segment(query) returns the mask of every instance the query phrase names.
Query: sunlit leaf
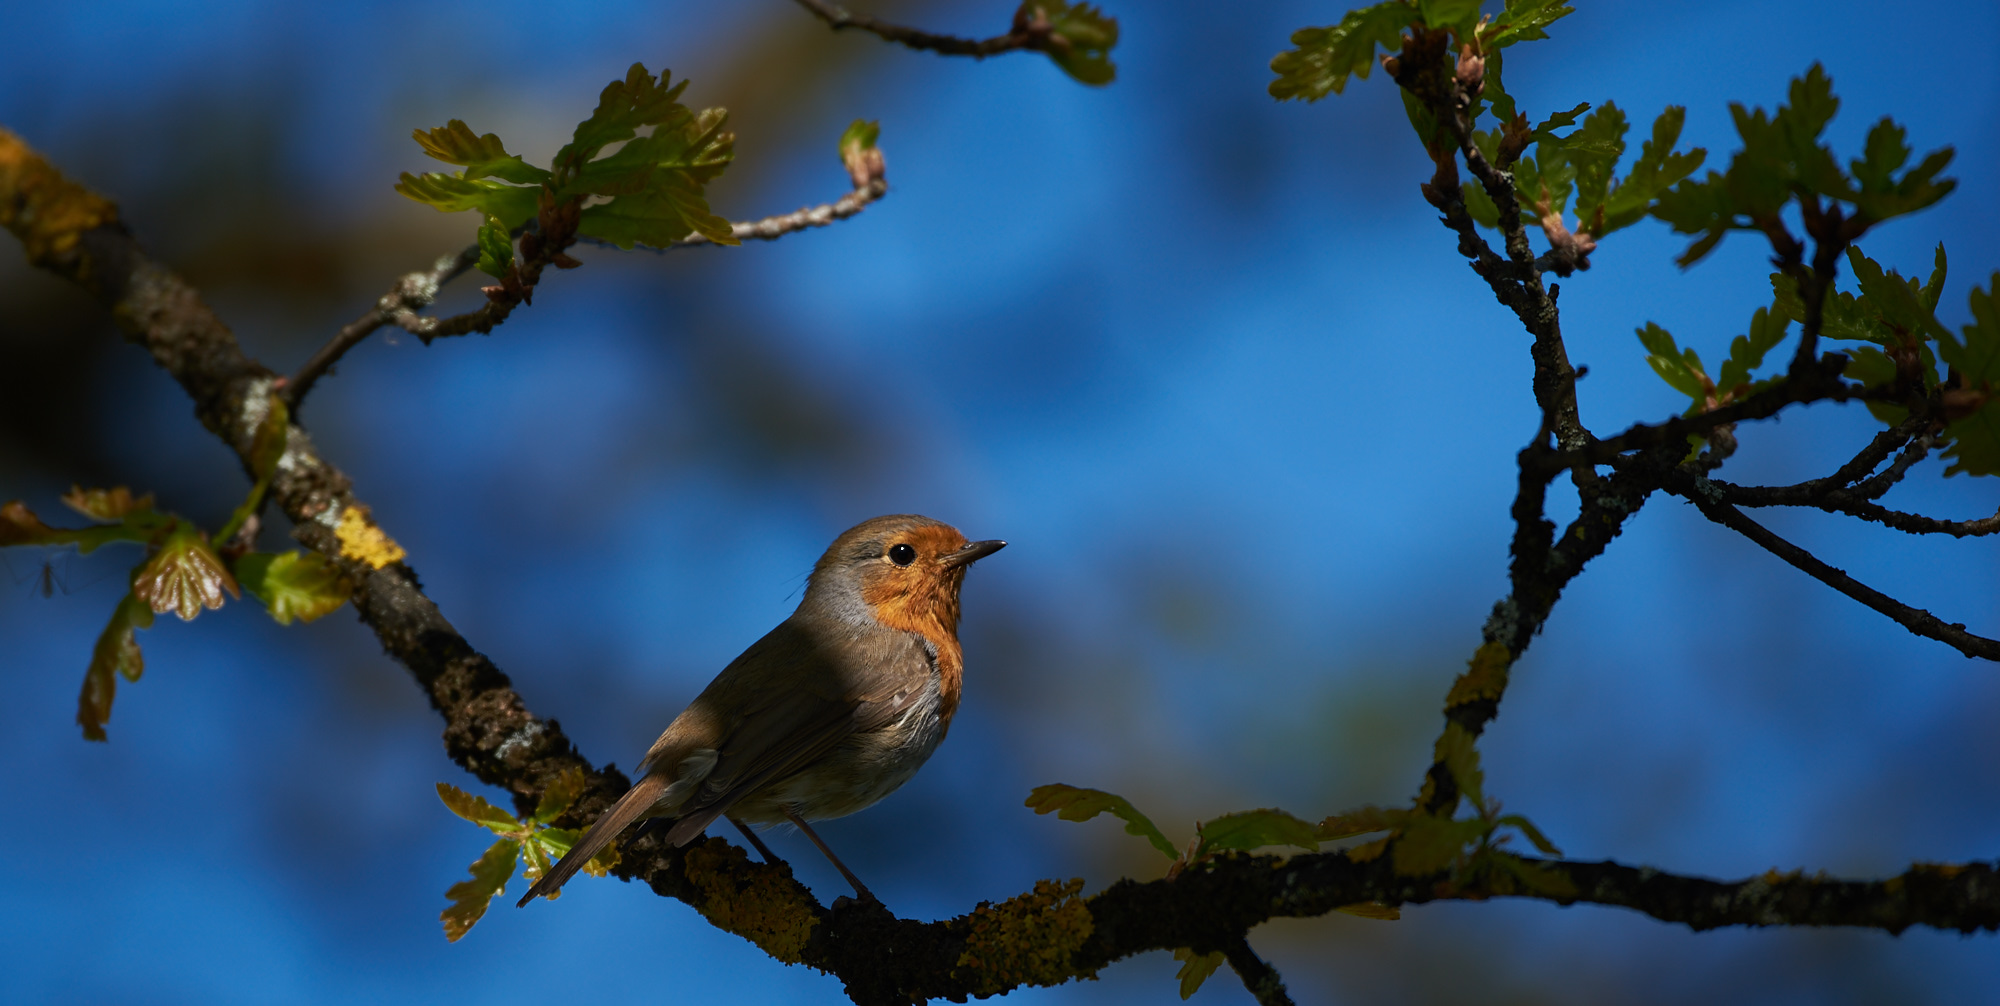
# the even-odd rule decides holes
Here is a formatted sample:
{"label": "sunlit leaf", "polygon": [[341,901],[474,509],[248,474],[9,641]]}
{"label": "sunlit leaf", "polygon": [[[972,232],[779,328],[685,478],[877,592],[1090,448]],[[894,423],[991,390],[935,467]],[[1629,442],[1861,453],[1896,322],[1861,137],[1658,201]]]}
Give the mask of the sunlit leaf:
{"label": "sunlit leaf", "polygon": [[447,783],[436,783],[439,798],[451,811],[466,820],[498,833],[517,832],[523,829],[522,823],[513,815],[478,796],[467,793]]}
{"label": "sunlit leaf", "polygon": [[1518,42],[1544,39],[1548,37],[1544,29],[1555,21],[1575,11],[1562,0],[1508,0],[1504,9],[1480,35],[1486,49],[1495,50]]}
{"label": "sunlit leaf", "polygon": [[1226,956],[1219,952],[1196,954],[1189,948],[1182,947],[1174,950],[1174,959],[1183,962],[1178,974],[1180,999],[1188,1000],[1224,962]]}
{"label": "sunlit leaf", "polygon": [[1449,722],[1435,745],[1435,760],[1445,765],[1454,780],[1461,795],[1476,809],[1484,807],[1483,788],[1483,773],[1474,735],[1455,722]]}
{"label": "sunlit leaf", "polygon": [[413,136],[428,155],[445,162],[465,166],[462,178],[478,179],[490,176],[521,185],[538,185],[549,178],[548,171],[526,164],[519,156],[508,153],[499,137],[491,133],[477,135],[461,120],[451,119],[445,127],[414,131]]}
{"label": "sunlit leaf", "polygon": [[472,878],[453,885],[445,895],[453,902],[440,915],[448,941],[455,942],[466,934],[486,912],[493,898],[503,891],[506,883],[512,877],[520,850],[519,842],[503,837],[495,843],[468,868]]}
{"label": "sunlit leaf", "polygon": [[151,509],[154,505],[154,497],[151,493],[135,498],[128,487],[120,486],[109,489],[85,489],[73,484],[71,491],[60,498],[64,504],[87,517],[102,522],[115,522],[136,511]]}
{"label": "sunlit leaf", "polygon": [[1698,356],[1693,349],[1680,350],[1670,334],[1656,324],[1650,322],[1636,330],[1640,340],[1649,353],[1648,362],[1659,376],[1671,387],[1697,402],[1704,401],[1708,393],[1705,371]]}
{"label": "sunlit leaf", "polygon": [[242,587],[265,604],[273,619],[283,626],[295,619],[309,623],[339,608],[349,597],[350,591],[338,568],[317,553],[293,550],[282,553],[247,553],[236,561],[235,570]]}
{"label": "sunlit leaf", "polygon": [[1057,812],[1060,819],[1080,822],[1108,812],[1124,821],[1126,833],[1145,838],[1169,859],[1178,859],[1180,853],[1149,819],[1122,797],[1101,790],[1081,788],[1060,784],[1037,786],[1024,803],[1038,814]]}
{"label": "sunlit leaf", "polygon": [[394,190],[414,200],[430,205],[442,212],[476,211],[499,220],[509,230],[519,227],[536,216],[541,188],[514,185],[485,179],[471,180],[452,174],[431,172],[418,175],[403,173]]}
{"label": "sunlit leaf", "polygon": [[727,220],[712,213],[703,199],[693,191],[669,187],[661,192],[648,191],[619,197],[608,203],[584,208],[577,230],[582,236],[597,238],[627,249],[639,244],[664,248],[696,232],[721,244],[738,244]]}
{"label": "sunlit leaf", "polygon": [[1293,33],[1289,41],[1296,47],[1271,59],[1270,68],[1278,77],[1267,86],[1270,94],[1278,100],[1301,98],[1314,102],[1331,93],[1341,93],[1351,76],[1366,79],[1375,64],[1375,51],[1378,46],[1391,52],[1401,51],[1401,32],[1419,18],[1415,5],[1405,0],[1390,0],[1347,13],[1337,25],[1321,28],[1305,28]]}
{"label": "sunlit leaf", "polygon": [[676,100],[689,83],[670,84],[670,71],[664,71],[656,78],[640,63],[634,62],[624,79],[611,81],[600,93],[600,100],[590,117],[576,125],[572,141],[556,154],[555,163],[562,171],[571,171],[592,160],[606,145],[635,138],[639,129],[647,126],[678,125],[690,119],[693,114]]}
{"label": "sunlit leaf", "polygon": [[175,613],[185,621],[193,620],[204,608],[212,610],[222,607],[225,592],[232,597],[240,597],[238,585],[201,532],[190,524],[180,523],[168,536],[151,559],[140,568],[132,588],[135,595],[148,603],[156,613]]}

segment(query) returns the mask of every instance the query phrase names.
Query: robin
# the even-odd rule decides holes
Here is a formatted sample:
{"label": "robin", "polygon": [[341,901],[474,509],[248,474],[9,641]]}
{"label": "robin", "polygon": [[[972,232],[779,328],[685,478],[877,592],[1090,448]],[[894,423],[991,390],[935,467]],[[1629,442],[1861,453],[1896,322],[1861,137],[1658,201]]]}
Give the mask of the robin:
{"label": "robin", "polygon": [[641,777],[518,902],[553,894],[590,858],[637,820],[670,816],[665,841],[684,847],[719,818],[729,819],[770,859],[748,824],[792,823],[822,851],[865,901],[875,897],[811,829],[808,821],[843,817],[875,804],[913,776],[942,741],[960,701],[963,661],[957,632],[960,590],[968,565],[1006,546],[1004,540],[968,541],[956,528],[920,515],[890,515],[867,520],[838,536],[815,565],[797,611],[727,665],[657,739],[639,765]]}

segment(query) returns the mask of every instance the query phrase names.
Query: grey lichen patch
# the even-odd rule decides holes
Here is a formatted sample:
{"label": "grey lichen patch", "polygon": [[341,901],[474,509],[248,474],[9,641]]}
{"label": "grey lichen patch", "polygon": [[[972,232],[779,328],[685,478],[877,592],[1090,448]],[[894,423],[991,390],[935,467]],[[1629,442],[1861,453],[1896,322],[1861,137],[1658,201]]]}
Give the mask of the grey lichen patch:
{"label": "grey lichen patch", "polygon": [[511,762],[516,755],[528,753],[545,732],[545,726],[539,721],[532,720],[508,736],[496,749],[495,757],[502,762]]}
{"label": "grey lichen patch", "polygon": [[1073,963],[1074,954],[1091,937],[1095,922],[1081,893],[1084,883],[1080,877],[1064,883],[1048,880],[1038,880],[1033,891],[996,905],[982,902],[970,916],[966,948],[955,964],[954,976],[969,983],[973,995],[984,996],[1001,993],[1021,985],[1054,986],[1078,977],[1091,977],[1095,972],[1079,972]]}

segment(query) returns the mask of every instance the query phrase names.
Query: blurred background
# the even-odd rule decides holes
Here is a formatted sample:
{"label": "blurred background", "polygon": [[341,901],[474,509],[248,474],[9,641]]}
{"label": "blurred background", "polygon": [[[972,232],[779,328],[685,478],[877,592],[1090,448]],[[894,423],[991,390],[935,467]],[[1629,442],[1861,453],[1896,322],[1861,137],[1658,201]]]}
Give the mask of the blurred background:
{"label": "blurred background", "polygon": [[[1269,100],[1267,63],[1295,28],[1337,21],[1342,4],[1109,3],[1122,28],[1113,87],[1083,88],[1037,54],[954,61],[827,29],[783,1],[565,5],[11,4],[0,49],[0,121],[120,207],[146,244],[200,287],[256,358],[287,372],[409,270],[470,241],[476,220],[438,214],[391,191],[397,172],[431,170],[408,133],[457,116],[543,162],[633,60],[692,79],[686,101],[730,108],[740,156],[710,197],[733,220],[783,212],[846,192],[834,140],[854,117],[880,119],[892,194],[855,220],[774,243],[655,256],[586,248],[497,334],[436,343],[378,334],[318,387],[301,419],[399,541],[447,616],[595,759],[626,767],[724,662],[791,611],[811,562],[838,531],[875,513],[918,511],[1011,543],[966,585],[967,697],[949,744],[896,796],[824,834],[898,913],[946,918],[1051,877],[1157,877],[1164,861],[1108,820],[1073,825],[1022,808],[1030,787],[1055,780],[1124,793],[1181,840],[1198,819],[1264,805],[1317,815],[1411,796],[1427,761],[1442,697],[1504,584],[1514,452],[1534,433],[1526,336],[1469,271],[1416,189],[1430,170],[1380,74],[1316,106]],[[444,941],[436,913],[488,839],[436,802],[434,782],[477,785],[443,757],[437,716],[350,612],[282,629],[249,603],[142,633],[147,676],[121,688],[107,745],[83,743],[72,720],[82,669],[135,552],[52,559],[70,589],[44,600],[31,584],[43,557],[16,548],[0,592],[0,746],[19,842],[0,879],[0,964],[24,1003],[412,1003],[540,991],[559,974],[619,998],[838,1003],[836,980],[787,967],[633,884],[582,882],[557,904],[497,908],[458,945]],[[1489,789],[1571,854],[1733,879],[1775,867],[1866,877],[2000,854],[2000,670],[1914,637],[1662,496],[1569,589],[1483,742]],[[1892,112],[1920,151],[1955,144],[1959,194],[1864,241],[1883,264],[1926,275],[1940,239],[1955,262],[1940,314],[1955,327],[2000,259],[2000,81],[1989,70],[2000,7],[1970,0],[1896,17],[1874,3],[1584,3],[1543,42],[1510,50],[1506,82],[1532,116],[1613,97],[1643,132],[1665,104],[1689,106],[1686,137],[1721,167],[1734,143],[1727,102],[1775,106],[1790,77],[1823,60],[1844,103],[1830,138],[1843,157]],[[1622,910],[1505,901],[1417,907],[1393,925],[1338,916],[1267,924],[1252,935],[1306,1003],[1967,1003],[1989,1001],[2000,941],[1946,932],[1689,931]],[[72,287],[30,269],[0,249],[0,493],[56,520],[67,486],[129,484],[214,527],[245,490],[238,463],[194,419],[184,394]],[[1650,319],[1717,362],[1768,295],[1765,244],[1740,234],[1688,273],[1670,263],[1684,243],[1650,221],[1611,237],[1561,298],[1587,421],[1602,433],[1680,409],[1630,333]],[[2000,631],[1994,542],[1924,540],[1816,513],[1759,516],[1872,585],[1989,635]],[[1745,430],[1733,479],[1784,483],[1829,472],[1875,429],[1859,407],[1825,407]],[[1014,993],[1019,1002],[1173,1002],[1175,962],[1162,952],[1115,964],[1095,983]],[[1927,462],[1889,501],[1961,519],[1992,512],[1996,491]],[[1008,3],[879,3],[863,10],[969,36],[1005,30]],[[772,839],[825,900],[846,888],[798,835]],[[1248,1001],[1225,970],[1197,1000]],[[451,287],[442,311],[478,303],[470,278]]]}

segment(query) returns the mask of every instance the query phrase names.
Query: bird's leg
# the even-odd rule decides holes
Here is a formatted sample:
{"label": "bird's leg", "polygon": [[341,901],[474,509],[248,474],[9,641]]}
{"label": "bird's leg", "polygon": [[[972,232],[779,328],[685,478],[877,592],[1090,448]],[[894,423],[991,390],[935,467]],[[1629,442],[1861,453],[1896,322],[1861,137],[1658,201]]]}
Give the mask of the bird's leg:
{"label": "bird's leg", "polygon": [[766,864],[776,864],[781,861],[756,834],[743,821],[731,816],[728,820],[761,855]]}
{"label": "bird's leg", "polygon": [[829,847],[810,827],[806,821],[787,807],[783,812],[789,822],[798,827],[803,833],[829,860],[852,886],[861,900],[879,904],[880,900],[845,866]]}

